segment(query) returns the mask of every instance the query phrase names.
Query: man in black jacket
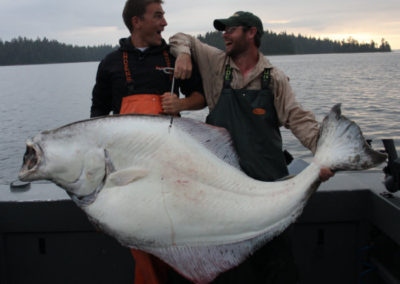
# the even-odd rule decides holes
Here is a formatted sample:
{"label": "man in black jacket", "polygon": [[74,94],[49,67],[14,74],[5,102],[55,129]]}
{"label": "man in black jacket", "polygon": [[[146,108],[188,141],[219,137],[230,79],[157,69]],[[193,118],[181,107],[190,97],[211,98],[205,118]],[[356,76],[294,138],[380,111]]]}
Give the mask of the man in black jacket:
{"label": "man in black jacket", "polygon": [[[169,47],[161,37],[161,33],[167,24],[162,7],[163,0],[128,0],[125,5],[123,16],[124,21],[131,34],[128,38],[121,39],[119,49],[107,55],[99,64],[96,80],[92,95],[91,118],[112,113],[117,114],[135,113],[148,114],[161,114],[178,115],[180,111],[200,109],[205,107],[205,102],[201,79],[198,71],[194,69],[194,74],[189,80],[178,80],[173,85],[173,70],[176,59],[169,53]],[[135,284],[146,284],[170,283],[184,279],[158,259],[141,251],[132,249],[132,253],[135,260]],[[187,97],[179,99],[179,90]],[[172,85],[176,86],[171,94]]]}
{"label": "man in black jacket", "polygon": [[[98,70],[92,98],[91,117],[110,114],[110,112],[117,113],[177,114],[183,110],[193,110],[205,107],[205,103],[200,76],[196,69],[192,78],[185,80],[176,80],[174,91],[171,96],[172,76],[175,59],[169,52],[169,47],[161,37],[161,33],[167,24],[161,4],[163,0],[127,0],[123,13],[124,22],[131,33],[130,37],[121,39],[119,49],[109,54],[101,61]],[[179,99],[179,88],[186,97]]]}

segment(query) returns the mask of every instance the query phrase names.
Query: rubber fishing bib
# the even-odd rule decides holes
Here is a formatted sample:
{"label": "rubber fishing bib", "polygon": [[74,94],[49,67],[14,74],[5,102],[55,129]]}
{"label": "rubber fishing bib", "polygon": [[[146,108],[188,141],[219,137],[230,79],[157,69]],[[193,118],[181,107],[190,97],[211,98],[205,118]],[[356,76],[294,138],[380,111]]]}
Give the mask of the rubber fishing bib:
{"label": "rubber fishing bib", "polygon": [[[162,114],[162,108],[160,95],[156,94],[147,94],[139,93],[134,88],[133,80],[131,74],[128,64],[128,53],[123,51],[123,58],[124,70],[126,78],[128,89],[129,94],[122,98],[120,113],[121,114],[135,113],[140,114]],[[164,50],[163,53],[167,66],[171,68],[171,63],[167,51]]]}
{"label": "rubber fishing bib", "polygon": [[235,148],[238,154],[240,166],[246,174],[256,179],[266,181],[270,181],[278,179],[288,175],[285,159],[282,149],[282,142],[277,115],[274,105],[274,99],[273,92],[269,89],[270,79],[270,69],[265,69],[262,78],[262,86],[261,90],[232,89],[231,85],[232,77],[232,68],[227,64],[224,80],[224,86],[217,104],[208,116],[206,122],[213,125],[226,128],[231,134]]}

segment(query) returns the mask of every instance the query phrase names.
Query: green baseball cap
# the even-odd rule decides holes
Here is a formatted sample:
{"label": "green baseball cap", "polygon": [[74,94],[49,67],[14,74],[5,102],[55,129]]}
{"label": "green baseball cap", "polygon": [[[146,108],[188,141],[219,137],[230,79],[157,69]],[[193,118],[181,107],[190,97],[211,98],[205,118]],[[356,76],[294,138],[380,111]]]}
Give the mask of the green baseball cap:
{"label": "green baseball cap", "polygon": [[230,17],[226,19],[218,19],[214,20],[214,24],[213,22],[215,28],[220,31],[224,31],[226,27],[241,26],[253,27],[253,26],[257,28],[257,34],[258,32],[261,36],[262,35],[264,31],[263,29],[263,25],[259,17],[256,16],[250,12],[239,11],[237,12],[236,12]]}

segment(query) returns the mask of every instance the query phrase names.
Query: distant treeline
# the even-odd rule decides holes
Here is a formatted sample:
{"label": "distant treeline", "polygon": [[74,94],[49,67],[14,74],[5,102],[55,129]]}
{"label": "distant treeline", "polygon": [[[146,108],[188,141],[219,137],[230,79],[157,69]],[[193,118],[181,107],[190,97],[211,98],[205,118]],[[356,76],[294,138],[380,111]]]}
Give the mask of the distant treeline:
{"label": "distant treeline", "polygon": [[108,53],[113,50],[114,47],[107,45],[103,45],[92,47],[85,47],[69,45],[54,40],[50,40],[46,38],[35,40],[19,37],[10,41],[4,42],[0,39],[0,65],[38,64],[53,63],[81,62],[90,61],[100,61]]}
{"label": "distant treeline", "polygon": [[[292,34],[288,34],[284,32],[278,34],[270,31],[265,31],[263,36],[261,39],[261,45],[260,50],[263,54],[268,55],[304,54],[333,53],[344,53],[367,52],[390,52],[391,48],[388,42],[383,39],[379,45],[373,41],[369,43],[360,43],[351,37],[345,40],[337,41],[333,41],[329,39],[322,39],[311,37],[307,37],[300,35],[296,36]],[[207,32],[204,36],[200,35],[197,37],[202,41],[223,50],[225,49],[225,47],[221,32]]]}
{"label": "distant treeline", "polygon": [[[0,65],[40,64],[47,63],[62,63],[73,62],[100,61],[107,54],[116,48],[110,45],[90,46],[85,47],[69,45],[45,38],[33,40],[21,37],[3,42],[0,38]],[[383,39],[379,45],[373,41],[369,43],[360,43],[354,39],[350,38],[346,40],[338,41],[334,41],[327,39],[319,39],[311,37],[305,37],[301,35],[296,36],[292,34],[282,33],[279,34],[266,30],[261,40],[261,45],[260,50],[266,55],[291,54],[341,53],[360,52],[390,52],[391,48],[388,42]],[[223,50],[225,48],[221,32],[209,32],[204,35],[199,35],[198,38],[204,42]]]}

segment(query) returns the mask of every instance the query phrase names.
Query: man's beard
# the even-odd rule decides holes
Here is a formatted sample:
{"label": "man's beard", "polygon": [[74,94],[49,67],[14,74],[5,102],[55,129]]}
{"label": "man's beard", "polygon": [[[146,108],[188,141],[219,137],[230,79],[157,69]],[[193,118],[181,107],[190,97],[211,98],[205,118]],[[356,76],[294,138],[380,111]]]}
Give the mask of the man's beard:
{"label": "man's beard", "polygon": [[239,39],[238,37],[232,45],[232,49],[231,47],[230,51],[227,51],[227,55],[233,58],[234,58],[240,54],[247,50],[248,46],[248,42],[246,40],[245,34],[243,34]]}

